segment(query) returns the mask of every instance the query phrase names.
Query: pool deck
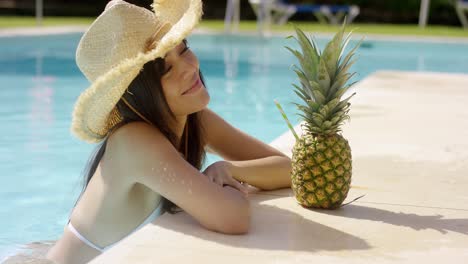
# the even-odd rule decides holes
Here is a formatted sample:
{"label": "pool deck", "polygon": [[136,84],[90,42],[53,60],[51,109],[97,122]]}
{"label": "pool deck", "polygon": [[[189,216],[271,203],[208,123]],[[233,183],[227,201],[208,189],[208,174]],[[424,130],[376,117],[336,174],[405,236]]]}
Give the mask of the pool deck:
{"label": "pool deck", "polygon": [[[251,228],[249,234],[237,236],[225,235],[205,230],[187,214],[164,215],[126,239],[109,251],[96,258],[92,263],[327,263],[465,263],[468,258],[468,124],[468,75],[455,74],[397,72],[384,71],[375,73],[361,81],[354,89],[357,93],[352,102],[351,121],[344,126],[343,134],[351,143],[353,158],[353,185],[347,200],[364,195],[360,200],[335,211],[305,209],[297,204],[290,188],[267,192],[254,191],[250,196],[252,211]],[[289,155],[294,141],[290,133],[285,133],[271,144]]]}

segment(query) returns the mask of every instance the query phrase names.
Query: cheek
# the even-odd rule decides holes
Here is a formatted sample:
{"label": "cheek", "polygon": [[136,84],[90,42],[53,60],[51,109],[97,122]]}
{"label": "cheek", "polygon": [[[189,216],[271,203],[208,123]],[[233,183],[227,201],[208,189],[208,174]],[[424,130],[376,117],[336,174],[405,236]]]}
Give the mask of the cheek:
{"label": "cheek", "polygon": [[188,63],[197,67],[198,68],[199,61],[198,60],[197,56],[192,52],[190,52],[187,56],[186,60],[187,60]]}
{"label": "cheek", "polygon": [[178,94],[176,93],[177,89],[176,85],[177,83],[170,80],[161,80],[162,88],[165,98],[171,110],[175,110],[173,108],[175,105],[177,101]]}

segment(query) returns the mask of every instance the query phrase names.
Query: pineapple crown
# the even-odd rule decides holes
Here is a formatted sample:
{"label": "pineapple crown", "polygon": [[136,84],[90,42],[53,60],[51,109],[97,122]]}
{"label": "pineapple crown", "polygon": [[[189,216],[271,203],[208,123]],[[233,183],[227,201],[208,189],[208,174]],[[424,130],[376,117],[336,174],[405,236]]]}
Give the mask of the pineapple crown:
{"label": "pineapple crown", "polygon": [[306,122],[303,126],[304,131],[312,134],[321,135],[327,135],[334,134],[341,131],[341,126],[349,117],[348,113],[350,106],[349,99],[356,94],[354,93],[345,99],[339,100],[354,83],[346,84],[356,73],[347,73],[351,66],[357,60],[353,58],[354,53],[360,45],[362,40],[347,54],[343,54],[351,36],[351,31],[344,39],[345,27],[344,23],[340,30],[326,46],[322,53],[313,38],[307,37],[301,29],[294,25],[294,27],[297,37],[291,36],[287,38],[294,38],[299,44],[302,52],[286,47],[299,61],[300,67],[293,65],[293,69],[298,76],[301,86],[294,84],[294,91],[302,100],[305,104],[294,103],[302,113],[297,114]]}

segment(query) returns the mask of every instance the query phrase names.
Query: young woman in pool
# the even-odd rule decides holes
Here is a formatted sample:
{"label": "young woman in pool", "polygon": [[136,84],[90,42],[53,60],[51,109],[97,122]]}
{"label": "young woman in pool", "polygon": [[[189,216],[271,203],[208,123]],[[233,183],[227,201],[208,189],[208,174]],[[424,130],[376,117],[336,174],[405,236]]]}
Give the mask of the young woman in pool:
{"label": "young woman in pool", "polygon": [[[247,184],[266,190],[289,187],[290,159],[277,150],[236,129],[207,107],[210,98],[200,73],[198,59],[188,46],[185,39],[200,20],[202,11],[201,0],[187,0],[155,1],[153,5],[154,12],[119,0],[110,1],[104,11],[92,24],[83,36],[77,48],[76,59],[79,68],[92,84],[79,97],[73,113],[72,132],[79,138],[87,142],[100,143],[96,153],[90,160],[85,187],[70,215],[69,221],[62,236],[48,253],[47,258],[58,263],[86,263],[124,238],[165,212],[174,213],[178,207],[190,215],[207,230],[229,234],[243,234],[249,231],[250,212]],[[201,172],[206,149],[224,158]]]}

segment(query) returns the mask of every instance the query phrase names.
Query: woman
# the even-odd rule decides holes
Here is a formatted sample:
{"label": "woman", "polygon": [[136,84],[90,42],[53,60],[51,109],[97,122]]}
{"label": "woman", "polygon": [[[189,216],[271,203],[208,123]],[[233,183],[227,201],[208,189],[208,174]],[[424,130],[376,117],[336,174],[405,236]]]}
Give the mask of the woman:
{"label": "woman", "polygon": [[[207,107],[210,98],[204,85],[197,58],[187,45],[186,37],[199,21],[201,14],[201,0],[156,1],[153,5],[154,12],[124,2],[113,0],[107,5],[105,10],[93,23],[81,39],[77,49],[76,60],[80,70],[93,84],[78,97],[73,114],[72,131],[79,139],[100,144],[96,153],[90,161],[84,189],[73,209],[63,235],[48,253],[47,258],[58,263],[86,263],[124,238],[165,212],[174,213],[177,208],[184,210],[208,230],[230,234],[242,234],[248,232],[250,213],[247,184],[267,190],[289,187],[290,159],[275,149],[234,128]],[[224,158],[200,172],[206,149]]]}

